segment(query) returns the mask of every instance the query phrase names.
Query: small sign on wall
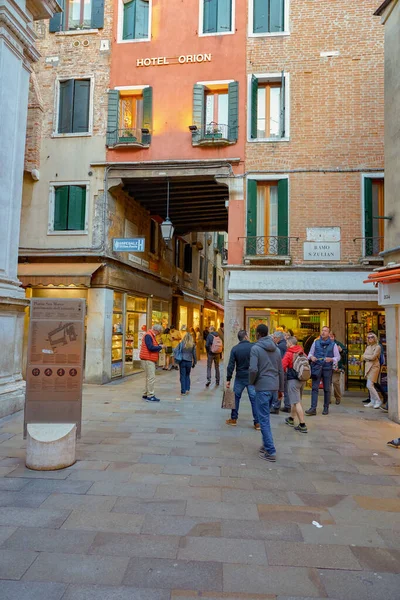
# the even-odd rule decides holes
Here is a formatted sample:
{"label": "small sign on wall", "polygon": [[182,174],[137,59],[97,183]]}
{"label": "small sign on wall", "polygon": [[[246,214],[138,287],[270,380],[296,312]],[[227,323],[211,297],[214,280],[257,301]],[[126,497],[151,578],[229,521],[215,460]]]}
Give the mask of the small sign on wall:
{"label": "small sign on wall", "polygon": [[304,261],[340,261],[341,252],[340,251],[340,242],[304,242]]}
{"label": "small sign on wall", "polygon": [[339,242],[341,239],[341,232],[340,227],[315,227],[306,229],[307,241],[310,242]]}

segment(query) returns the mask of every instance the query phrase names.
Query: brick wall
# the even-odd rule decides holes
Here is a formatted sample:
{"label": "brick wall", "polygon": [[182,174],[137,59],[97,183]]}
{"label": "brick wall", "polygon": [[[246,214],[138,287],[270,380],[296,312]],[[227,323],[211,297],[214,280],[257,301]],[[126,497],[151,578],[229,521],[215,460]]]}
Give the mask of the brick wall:
{"label": "brick wall", "polygon": [[40,169],[40,151],[44,108],[36,73],[32,71],[30,78],[29,91],[27,125],[25,151],[25,159],[24,170],[31,173],[33,169]]}

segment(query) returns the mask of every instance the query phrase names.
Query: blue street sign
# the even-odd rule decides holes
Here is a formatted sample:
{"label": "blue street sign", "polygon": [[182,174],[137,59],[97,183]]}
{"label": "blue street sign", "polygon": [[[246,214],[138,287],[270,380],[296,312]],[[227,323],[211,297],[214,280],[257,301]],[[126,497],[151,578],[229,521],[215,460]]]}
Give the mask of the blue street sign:
{"label": "blue street sign", "polygon": [[113,238],[113,251],[120,252],[145,252],[145,238]]}

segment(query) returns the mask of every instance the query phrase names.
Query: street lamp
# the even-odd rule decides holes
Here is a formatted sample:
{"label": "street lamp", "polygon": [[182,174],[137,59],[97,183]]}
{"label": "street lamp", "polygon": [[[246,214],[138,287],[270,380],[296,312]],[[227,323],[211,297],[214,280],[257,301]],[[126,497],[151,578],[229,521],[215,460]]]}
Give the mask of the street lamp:
{"label": "street lamp", "polygon": [[166,218],[160,226],[163,239],[165,243],[171,242],[174,232],[174,227],[169,217],[169,180],[167,182],[167,211]]}

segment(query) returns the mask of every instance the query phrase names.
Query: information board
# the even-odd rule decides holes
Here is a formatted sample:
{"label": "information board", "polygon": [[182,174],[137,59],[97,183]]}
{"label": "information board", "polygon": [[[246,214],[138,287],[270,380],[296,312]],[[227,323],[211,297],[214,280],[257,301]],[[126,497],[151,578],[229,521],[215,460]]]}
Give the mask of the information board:
{"label": "information board", "polygon": [[24,425],[24,437],[26,437],[27,425],[31,423],[76,423],[79,437],[81,428],[84,341],[85,299],[60,299],[36,298],[31,300],[26,381],[26,391]]}

